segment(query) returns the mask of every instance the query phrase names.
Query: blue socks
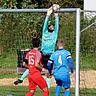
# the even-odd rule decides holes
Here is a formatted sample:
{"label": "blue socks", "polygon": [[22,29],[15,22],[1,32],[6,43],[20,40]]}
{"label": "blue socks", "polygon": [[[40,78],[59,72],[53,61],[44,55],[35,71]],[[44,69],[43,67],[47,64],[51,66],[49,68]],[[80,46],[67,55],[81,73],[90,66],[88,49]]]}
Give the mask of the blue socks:
{"label": "blue socks", "polygon": [[55,96],[60,96],[60,91],[61,93],[62,86],[56,86],[55,92]]}
{"label": "blue socks", "polygon": [[50,79],[52,78],[47,78],[46,81],[49,89],[51,86],[52,80]]}
{"label": "blue socks", "polygon": [[[60,96],[60,91],[61,93],[62,86],[56,86],[55,92],[55,96]],[[64,96],[70,96],[70,92],[71,94],[70,90],[65,90],[64,92]]]}
{"label": "blue socks", "polygon": [[70,96],[70,92],[71,94],[70,90],[65,90],[64,92],[64,96]]}
{"label": "blue socks", "polygon": [[23,74],[20,79],[21,80],[23,81],[28,75],[29,73],[29,69],[26,69],[26,70]]}

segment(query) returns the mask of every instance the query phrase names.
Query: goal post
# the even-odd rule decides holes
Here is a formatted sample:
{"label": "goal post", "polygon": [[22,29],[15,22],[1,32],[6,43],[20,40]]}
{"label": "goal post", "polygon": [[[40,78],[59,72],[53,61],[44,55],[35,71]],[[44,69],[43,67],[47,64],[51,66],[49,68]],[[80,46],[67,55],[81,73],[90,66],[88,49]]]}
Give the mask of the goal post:
{"label": "goal post", "polygon": [[[76,77],[75,90],[75,96],[79,96],[79,89],[80,83],[79,79],[80,81],[80,76],[79,63],[79,58],[80,54],[79,56],[80,48],[80,8],[60,8],[59,12],[63,13],[64,12],[75,12],[76,14],[76,54],[75,52],[76,56],[76,67],[75,65],[76,69]],[[17,12],[35,12],[42,13],[47,12],[47,9],[0,9],[0,13],[10,13],[14,12],[12,13]]]}
{"label": "goal post", "polygon": [[79,62],[80,64],[79,58],[80,60],[80,53],[79,55],[80,51],[80,9],[77,9],[76,12],[76,78],[75,91],[75,96],[79,96],[79,92],[80,80],[79,82],[80,78],[80,71],[79,64],[80,66]]}

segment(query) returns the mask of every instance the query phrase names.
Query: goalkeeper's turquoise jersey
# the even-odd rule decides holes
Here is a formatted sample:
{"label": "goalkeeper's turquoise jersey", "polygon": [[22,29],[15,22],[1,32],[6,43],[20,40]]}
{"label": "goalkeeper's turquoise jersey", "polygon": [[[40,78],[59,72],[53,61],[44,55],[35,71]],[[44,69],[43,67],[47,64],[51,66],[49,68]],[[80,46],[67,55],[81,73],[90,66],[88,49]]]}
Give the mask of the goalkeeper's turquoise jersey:
{"label": "goalkeeper's turquoise jersey", "polygon": [[58,21],[58,16],[55,16],[55,20],[54,24],[55,22],[54,26],[54,30],[51,34],[51,32],[48,32],[48,26],[49,16],[46,16],[43,28],[42,37],[42,41],[41,50],[43,54],[52,54],[54,52],[55,48],[55,46],[58,34],[58,30],[59,26]]}

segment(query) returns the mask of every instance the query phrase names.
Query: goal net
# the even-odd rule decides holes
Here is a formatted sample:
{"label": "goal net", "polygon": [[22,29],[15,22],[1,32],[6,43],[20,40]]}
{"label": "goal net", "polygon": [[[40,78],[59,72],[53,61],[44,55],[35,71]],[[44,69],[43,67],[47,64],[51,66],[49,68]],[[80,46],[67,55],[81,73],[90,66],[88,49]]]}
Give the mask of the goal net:
{"label": "goal net", "polygon": [[[2,13],[4,12],[0,13],[0,85],[2,88],[2,92],[0,94],[4,93],[6,89],[7,90],[9,91],[5,93],[8,94],[10,94],[9,93],[14,95],[15,94],[19,96],[23,96],[28,90],[28,82],[27,78],[25,79],[23,83],[19,86],[17,87],[24,86],[23,88],[17,88],[17,89],[16,93],[14,90],[16,90],[16,86],[13,84],[15,80],[21,76],[22,75],[18,75],[17,68],[18,67],[22,67],[23,58],[24,58],[26,50],[31,49],[32,47],[31,41],[33,36],[36,32],[37,35],[38,33],[40,40],[42,36],[42,29],[46,14],[47,13],[40,13],[32,12],[23,13],[25,12],[20,13],[16,12],[17,13]],[[76,12],[66,12],[64,13],[59,13],[59,28],[58,39],[63,39],[65,44],[64,48],[70,51],[75,63],[75,56],[76,34]],[[53,87],[50,94],[53,94],[53,96],[54,96],[54,88],[56,86],[55,81],[54,79],[51,86]],[[74,77],[72,77],[72,88],[72,94],[74,94]],[[53,13],[50,17],[50,22],[54,23],[54,15]],[[40,89],[37,94],[37,95],[42,93],[41,92]],[[12,89],[8,87],[9,86],[13,87]],[[23,93],[22,90],[25,90]],[[60,94],[63,96],[63,93]],[[21,90],[21,92],[19,91],[17,90]],[[62,92],[64,91],[63,89]],[[6,84],[5,82],[6,80]]]}
{"label": "goal net", "polygon": [[81,47],[80,52],[80,93],[81,95],[79,96],[86,96],[84,95],[91,96],[95,96],[96,94],[95,90],[96,88],[96,63],[95,65],[96,59],[96,11],[91,12],[89,11],[90,12],[86,11],[88,12],[83,11],[81,14],[81,36],[80,47],[81,45],[80,49]]}
{"label": "goal net", "polygon": [[[27,50],[33,47],[31,43],[32,37],[35,33],[38,34],[40,39],[41,39],[42,35],[42,29],[46,14],[47,13],[40,12],[42,13],[30,12],[26,12],[6,13],[2,12],[1,14],[0,12],[0,91],[1,89],[0,94],[2,96],[2,92],[4,94],[5,91],[5,96],[8,94],[13,94],[13,96],[17,95],[18,96],[23,96],[28,90],[28,84],[27,77],[24,81],[19,87],[13,85],[14,81],[22,75],[18,75],[17,68],[18,65],[18,49],[21,53],[20,58],[19,58],[21,61],[20,60],[19,64],[21,64],[24,57],[24,54],[26,54],[26,48]],[[96,73],[95,71],[96,69],[95,63],[96,59],[96,39],[95,41],[96,34],[95,36],[96,30],[96,24],[95,24],[92,23],[96,22],[96,19],[94,15],[91,19],[84,17],[84,13],[81,13],[81,30],[80,49],[80,96],[91,96],[92,93],[94,96],[96,95],[95,91],[96,85],[95,79]],[[59,14],[59,28],[58,39],[63,39],[65,44],[64,47],[66,49],[70,51],[72,55],[74,62],[75,64],[76,58],[76,16],[76,12],[62,12],[60,13]],[[75,94],[75,79],[71,74],[71,92],[72,96],[76,95]],[[54,96],[54,87],[56,86],[55,81],[53,78],[52,89],[51,87],[50,92],[51,96]],[[54,15],[52,14],[50,18],[50,22],[54,22]],[[36,95],[41,95],[41,92],[38,88]],[[64,89],[63,91],[62,89],[61,96],[63,96]],[[89,25],[93,24],[92,26]],[[23,89],[23,93],[22,91]]]}

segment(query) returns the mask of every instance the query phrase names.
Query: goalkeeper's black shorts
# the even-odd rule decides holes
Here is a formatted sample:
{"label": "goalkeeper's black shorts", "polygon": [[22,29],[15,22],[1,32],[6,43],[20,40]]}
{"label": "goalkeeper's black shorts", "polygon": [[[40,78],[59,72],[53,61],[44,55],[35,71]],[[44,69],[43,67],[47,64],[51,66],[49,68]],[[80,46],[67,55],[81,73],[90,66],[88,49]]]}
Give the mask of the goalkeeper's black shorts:
{"label": "goalkeeper's black shorts", "polygon": [[[43,68],[47,69],[47,64],[49,59],[51,55],[49,54],[42,54],[42,60]],[[52,63],[52,65],[53,65],[53,64]]]}

